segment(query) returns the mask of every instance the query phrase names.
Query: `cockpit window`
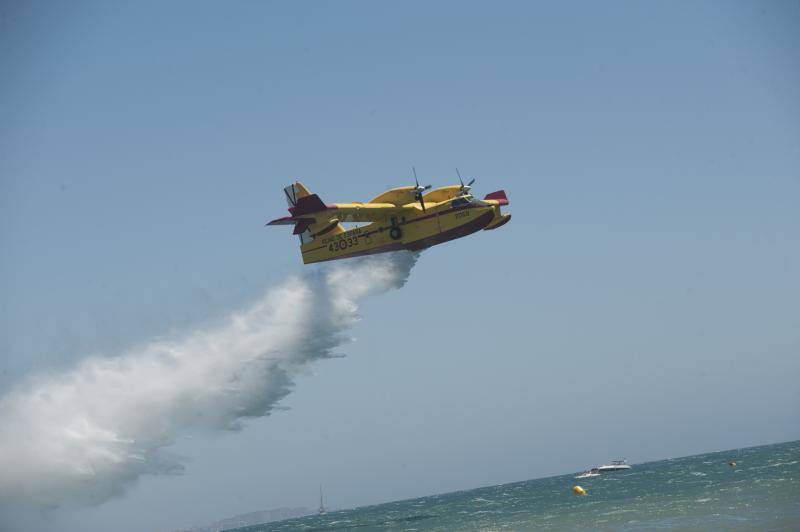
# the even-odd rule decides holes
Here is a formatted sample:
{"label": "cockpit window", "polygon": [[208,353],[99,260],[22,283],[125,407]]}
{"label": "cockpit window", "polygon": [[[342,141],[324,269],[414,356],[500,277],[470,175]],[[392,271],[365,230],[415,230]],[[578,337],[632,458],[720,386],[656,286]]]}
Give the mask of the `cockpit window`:
{"label": "cockpit window", "polygon": [[458,197],[454,199],[453,199],[451,203],[452,208],[453,207],[458,207],[456,206],[466,205],[470,203],[470,200],[466,198],[462,197]]}

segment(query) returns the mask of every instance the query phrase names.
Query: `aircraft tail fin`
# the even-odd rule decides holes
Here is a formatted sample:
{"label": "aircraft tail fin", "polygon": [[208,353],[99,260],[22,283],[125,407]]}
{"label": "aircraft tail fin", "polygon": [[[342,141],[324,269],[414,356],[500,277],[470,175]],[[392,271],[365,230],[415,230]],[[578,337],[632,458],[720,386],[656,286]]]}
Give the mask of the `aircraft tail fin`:
{"label": "aircraft tail fin", "polygon": [[299,199],[312,195],[308,190],[301,182],[297,181],[292,184],[284,188],[284,191],[287,202],[290,209],[296,205]]}
{"label": "aircraft tail fin", "polygon": [[330,219],[320,214],[328,208],[317,194],[312,194],[301,182],[297,181],[284,188],[284,194],[288,204],[291,216],[280,218],[270,221],[266,225],[294,225],[293,234],[298,235],[302,245],[313,241],[315,237],[331,232],[343,232],[344,230],[337,219]]}

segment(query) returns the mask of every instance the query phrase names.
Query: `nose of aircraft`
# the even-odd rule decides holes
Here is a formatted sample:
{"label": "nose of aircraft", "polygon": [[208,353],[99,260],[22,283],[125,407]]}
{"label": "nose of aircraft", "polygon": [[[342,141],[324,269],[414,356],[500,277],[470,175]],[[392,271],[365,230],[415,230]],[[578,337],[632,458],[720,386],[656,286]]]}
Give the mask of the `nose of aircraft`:
{"label": "nose of aircraft", "polygon": [[505,214],[501,213],[501,209],[500,205],[492,206],[494,212],[494,216],[488,225],[483,230],[490,230],[498,228],[503,225],[507,223],[511,218],[511,214]]}

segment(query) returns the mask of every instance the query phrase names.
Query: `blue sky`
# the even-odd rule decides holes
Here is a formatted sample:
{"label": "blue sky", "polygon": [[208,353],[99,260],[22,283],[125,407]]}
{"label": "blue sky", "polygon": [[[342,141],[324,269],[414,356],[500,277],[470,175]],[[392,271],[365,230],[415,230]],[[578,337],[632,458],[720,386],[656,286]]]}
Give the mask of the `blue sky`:
{"label": "blue sky", "polygon": [[283,410],[231,435],[188,434],[173,449],[191,459],[183,477],[144,477],[129,494],[96,508],[57,511],[52,518],[63,529],[160,529],[206,523],[231,514],[286,505],[314,505],[318,483],[325,484],[331,506],[346,507],[573,471],[619,456],[638,461],[800,438],[800,280],[800,130],[799,7],[796,2],[428,3],[11,2],[0,13],[0,211],[0,345],[2,390],[32,373],[69,367],[88,354],[113,355],[133,344],[196,326],[244,305],[287,275],[303,269],[296,241],[285,228],[264,228],[262,223],[285,213],[281,188],[297,177],[327,201],[368,200],[386,188],[409,183],[412,163],[425,183],[452,184],[458,166],[480,195],[504,187],[511,201],[511,224],[423,252],[406,288],[365,301],[347,358],[325,361],[299,379]]}

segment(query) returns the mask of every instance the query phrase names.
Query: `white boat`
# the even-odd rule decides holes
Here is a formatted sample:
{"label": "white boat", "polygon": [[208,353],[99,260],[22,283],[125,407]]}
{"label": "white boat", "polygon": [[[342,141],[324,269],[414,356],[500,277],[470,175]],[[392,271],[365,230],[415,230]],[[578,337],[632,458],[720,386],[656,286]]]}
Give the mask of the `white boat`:
{"label": "white boat", "polygon": [[609,464],[601,465],[596,468],[600,473],[616,471],[625,470],[631,469],[631,466],[627,464],[625,460],[614,460]]}
{"label": "white boat", "polygon": [[600,472],[599,472],[598,468],[593,468],[591,469],[583,472],[574,477],[574,478],[579,479],[595,477],[600,476]]}

